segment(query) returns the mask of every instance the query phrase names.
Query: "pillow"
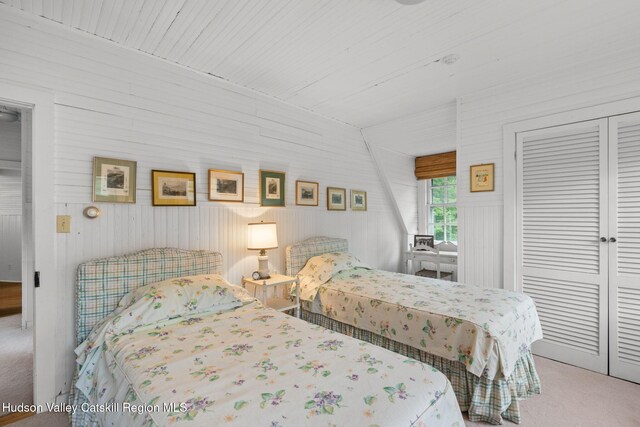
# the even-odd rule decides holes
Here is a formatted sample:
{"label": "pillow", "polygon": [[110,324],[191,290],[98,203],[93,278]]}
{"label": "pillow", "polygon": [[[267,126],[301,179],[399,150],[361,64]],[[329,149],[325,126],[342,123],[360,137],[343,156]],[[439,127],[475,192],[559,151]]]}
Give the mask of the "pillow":
{"label": "pillow", "polygon": [[103,343],[106,336],[124,331],[132,331],[138,327],[185,315],[193,315],[205,312],[214,313],[232,309],[254,300],[243,288],[230,284],[223,278],[216,274],[209,274],[176,278],[146,285],[131,291],[123,297],[114,311],[95,325],[88,337],[75,351],[79,356],[78,361],[81,365],[88,352]]}
{"label": "pillow", "polygon": [[347,252],[337,252],[335,253],[326,253],[309,259],[302,270],[297,274],[302,275],[312,276],[323,283],[329,280],[335,275],[342,271],[357,268],[371,269],[368,265],[362,262],[355,256]]}
{"label": "pillow", "polygon": [[362,262],[356,257],[349,253],[345,252],[340,252],[336,253],[326,253],[309,259],[302,270],[297,274],[301,277],[300,288],[300,298],[306,301],[312,301],[316,296],[321,285],[332,279],[335,275],[343,271],[358,268],[371,269],[368,265]]}
{"label": "pillow", "polygon": [[94,385],[91,374],[97,362],[107,338],[122,333],[131,333],[139,327],[146,327],[162,321],[174,322],[173,318],[207,312],[211,314],[233,309],[255,300],[241,287],[229,284],[225,279],[216,274],[208,274],[169,279],[144,286],[130,292],[123,297],[115,310],[96,325],[86,340],[77,347],[75,351],[78,356],[77,361],[81,366],[80,373],[82,379],[76,386],[87,395]]}
{"label": "pillow", "polygon": [[118,305],[117,311],[129,309],[136,319],[148,323],[168,318],[199,313],[213,310],[218,311],[243,305],[236,295],[239,291],[232,289],[237,287],[228,283],[224,278],[216,274],[206,274],[168,279],[163,281],[149,284],[131,291],[122,298]]}

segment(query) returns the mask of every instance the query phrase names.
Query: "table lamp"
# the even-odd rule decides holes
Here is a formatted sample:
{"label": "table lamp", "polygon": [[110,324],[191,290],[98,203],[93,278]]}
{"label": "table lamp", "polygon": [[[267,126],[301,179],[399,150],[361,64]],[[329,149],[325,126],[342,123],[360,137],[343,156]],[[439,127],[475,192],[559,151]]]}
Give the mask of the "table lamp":
{"label": "table lamp", "polygon": [[259,223],[248,223],[248,243],[247,248],[250,250],[260,250],[258,258],[259,264],[258,273],[261,279],[266,279],[270,278],[268,262],[268,257],[266,254],[266,249],[273,249],[278,247],[276,222],[261,222]]}

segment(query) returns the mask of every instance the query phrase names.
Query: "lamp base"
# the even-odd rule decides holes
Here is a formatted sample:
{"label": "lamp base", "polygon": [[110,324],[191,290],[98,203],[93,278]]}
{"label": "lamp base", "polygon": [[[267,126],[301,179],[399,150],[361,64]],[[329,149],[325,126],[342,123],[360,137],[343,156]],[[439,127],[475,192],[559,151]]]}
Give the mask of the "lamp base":
{"label": "lamp base", "polygon": [[266,254],[262,255],[262,254],[258,256],[259,266],[257,271],[260,276],[260,279],[268,279],[271,277],[269,273],[268,257]]}

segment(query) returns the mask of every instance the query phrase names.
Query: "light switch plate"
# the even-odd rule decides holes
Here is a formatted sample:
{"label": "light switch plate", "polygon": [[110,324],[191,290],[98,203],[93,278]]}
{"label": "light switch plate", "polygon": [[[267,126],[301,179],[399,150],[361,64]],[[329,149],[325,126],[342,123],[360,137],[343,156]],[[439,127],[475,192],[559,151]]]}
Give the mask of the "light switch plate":
{"label": "light switch plate", "polygon": [[57,221],[57,233],[70,233],[70,226],[71,216],[67,215],[59,215],[56,217]]}

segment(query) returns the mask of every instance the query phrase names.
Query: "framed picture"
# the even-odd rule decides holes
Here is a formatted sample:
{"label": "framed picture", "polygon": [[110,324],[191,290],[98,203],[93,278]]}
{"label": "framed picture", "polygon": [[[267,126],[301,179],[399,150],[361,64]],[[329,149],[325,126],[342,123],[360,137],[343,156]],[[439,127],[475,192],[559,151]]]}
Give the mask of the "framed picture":
{"label": "framed picture", "polygon": [[281,207],[285,206],[285,173],[283,172],[260,170],[260,200],[261,206],[274,206]]}
{"label": "framed picture", "polygon": [[414,250],[426,250],[426,247],[430,247],[433,248],[434,246],[434,236],[432,235],[414,235]]}
{"label": "framed picture", "polygon": [[346,210],[346,189],[342,188],[327,187],[327,210]]}
{"label": "framed picture", "polygon": [[365,191],[357,190],[351,190],[351,210],[358,211],[367,211],[367,194]]}
{"label": "framed picture", "polygon": [[209,169],[209,201],[244,202],[244,173],[224,170]]}
{"label": "framed picture", "polygon": [[115,159],[99,157],[94,157],[93,168],[93,202],[100,202],[131,203],[136,203],[136,176],[137,162],[133,161]]}
{"label": "framed picture", "polygon": [[486,164],[476,165],[470,166],[470,191],[475,192],[494,191],[494,163]]}
{"label": "framed picture", "polygon": [[196,206],[195,173],[156,170],[152,170],[152,202],[153,206]]}
{"label": "framed picture", "polygon": [[318,202],[319,184],[316,182],[312,182],[302,181],[296,180],[296,205],[305,206],[318,206]]}

